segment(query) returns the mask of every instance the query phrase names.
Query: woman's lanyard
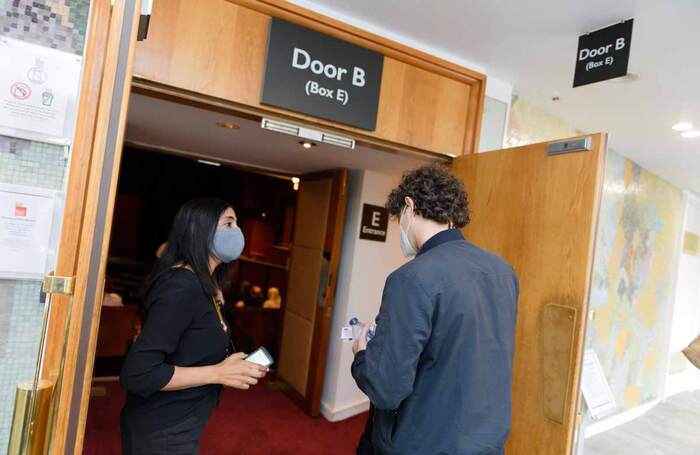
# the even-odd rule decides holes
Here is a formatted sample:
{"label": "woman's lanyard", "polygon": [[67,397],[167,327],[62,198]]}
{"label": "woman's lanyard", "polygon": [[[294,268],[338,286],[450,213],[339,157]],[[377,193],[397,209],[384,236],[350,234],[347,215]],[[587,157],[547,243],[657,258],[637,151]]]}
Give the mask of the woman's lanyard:
{"label": "woman's lanyard", "polygon": [[226,325],[225,321],[221,312],[220,305],[215,298],[216,297],[211,297],[212,302],[214,307],[219,321],[221,325],[224,332],[228,332],[228,326]]}
{"label": "woman's lanyard", "polygon": [[223,330],[228,336],[228,343],[227,356],[236,352],[235,346],[234,346],[232,338],[228,333],[228,327],[224,319],[218,302],[215,297],[211,297],[212,303],[214,307],[219,321],[221,325]]}

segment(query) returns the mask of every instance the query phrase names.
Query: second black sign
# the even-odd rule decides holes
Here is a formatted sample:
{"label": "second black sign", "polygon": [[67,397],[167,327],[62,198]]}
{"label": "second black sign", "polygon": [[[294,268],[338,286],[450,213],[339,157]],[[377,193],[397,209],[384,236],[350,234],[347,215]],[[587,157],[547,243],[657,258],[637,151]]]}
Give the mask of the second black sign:
{"label": "second black sign", "polygon": [[631,43],[633,24],[633,18],[624,22],[595,31],[579,37],[579,41],[573,86],[576,87],[624,76],[627,72]]}

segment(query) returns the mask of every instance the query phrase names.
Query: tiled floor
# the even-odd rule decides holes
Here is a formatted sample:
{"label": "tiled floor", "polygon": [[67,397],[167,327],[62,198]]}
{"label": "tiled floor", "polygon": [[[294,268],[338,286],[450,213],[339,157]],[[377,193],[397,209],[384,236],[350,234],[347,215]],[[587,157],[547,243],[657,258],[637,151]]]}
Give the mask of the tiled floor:
{"label": "tiled floor", "polygon": [[672,397],[667,401],[658,405],[640,418],[602,434],[597,435],[585,441],[584,455],[685,455],[700,454],[700,391],[682,393]]}

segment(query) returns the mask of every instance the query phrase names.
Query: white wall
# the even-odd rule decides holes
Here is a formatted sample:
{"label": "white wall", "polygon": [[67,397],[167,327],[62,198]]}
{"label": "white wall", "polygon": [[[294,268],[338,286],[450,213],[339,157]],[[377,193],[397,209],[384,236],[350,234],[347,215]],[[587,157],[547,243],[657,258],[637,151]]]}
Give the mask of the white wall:
{"label": "white wall", "polygon": [[321,406],[322,414],[330,421],[342,420],[367,410],[369,406],[368,400],[356,385],[350,371],[353,358],[351,344],[340,340],[340,330],[353,316],[365,321],[375,318],[379,309],[385,279],[394,270],[405,262],[400,247],[400,232],[397,223],[390,220],[386,243],[359,239],[362,206],[364,203],[383,206],[389,193],[399,182],[400,174],[390,176],[368,171],[353,171],[350,175],[348,190],[348,202],[334,310],[329,345],[324,387]]}
{"label": "white wall", "polygon": [[509,83],[493,77],[487,77],[486,94],[483,111],[479,152],[498,150],[505,147],[506,137],[509,122],[513,92],[513,86]]}
{"label": "white wall", "polygon": [[479,152],[493,151],[502,149],[504,145],[507,128],[507,124],[509,109],[509,104],[490,97],[486,95],[484,103],[479,148]]}

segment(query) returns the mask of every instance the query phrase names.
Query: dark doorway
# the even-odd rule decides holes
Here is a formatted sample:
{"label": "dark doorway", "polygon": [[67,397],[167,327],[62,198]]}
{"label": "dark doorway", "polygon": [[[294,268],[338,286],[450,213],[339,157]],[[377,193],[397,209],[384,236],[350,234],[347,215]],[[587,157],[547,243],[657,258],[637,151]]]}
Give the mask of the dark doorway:
{"label": "dark doorway", "polygon": [[247,352],[265,345],[274,357],[278,356],[282,322],[282,306],[285,302],[290,242],[292,238],[297,195],[291,177],[257,173],[198,160],[127,147],[124,151],[116,200],[105,287],[105,303],[102,310],[95,365],[95,376],[114,376],[118,374],[130,343],[139,330],[139,309],[144,282],[155,260],[158,249],[166,240],[173,218],[182,204],[190,199],[213,197],[227,200],[235,209],[246,239],[246,247],[242,257],[232,265],[224,293],[227,318],[234,327],[234,341],[238,349]]}

